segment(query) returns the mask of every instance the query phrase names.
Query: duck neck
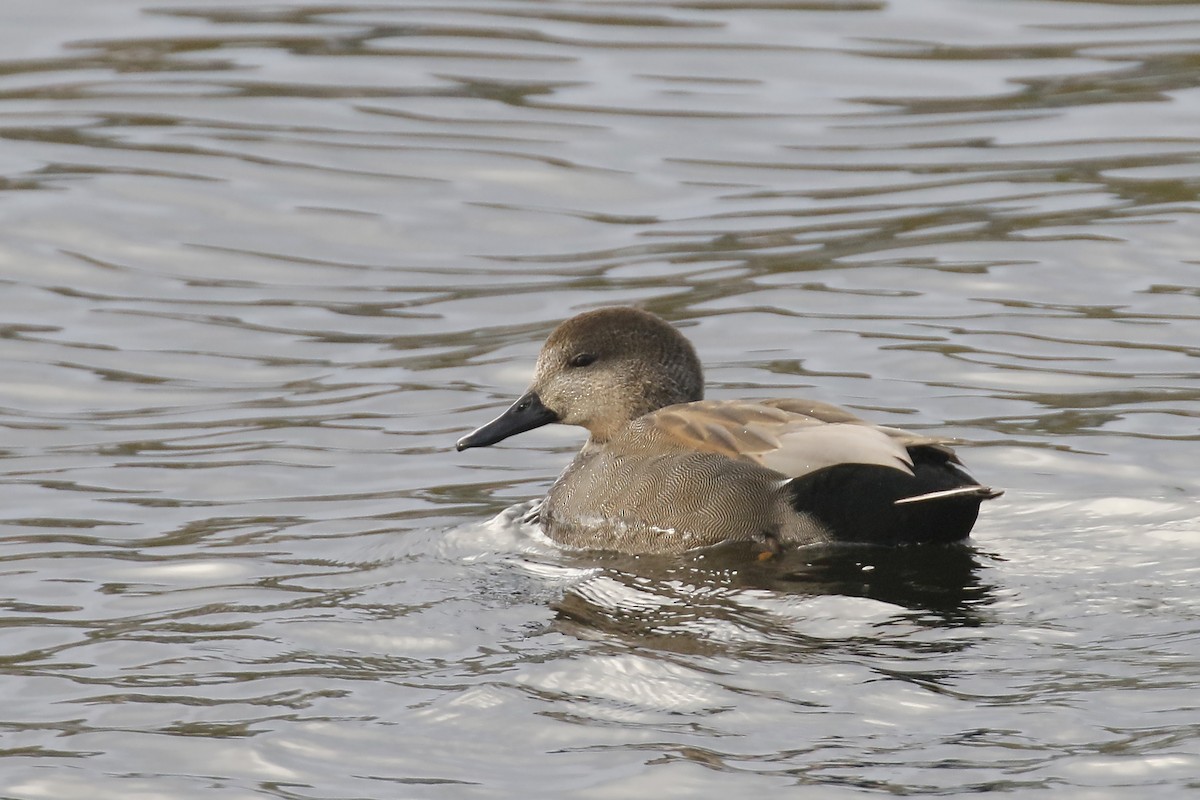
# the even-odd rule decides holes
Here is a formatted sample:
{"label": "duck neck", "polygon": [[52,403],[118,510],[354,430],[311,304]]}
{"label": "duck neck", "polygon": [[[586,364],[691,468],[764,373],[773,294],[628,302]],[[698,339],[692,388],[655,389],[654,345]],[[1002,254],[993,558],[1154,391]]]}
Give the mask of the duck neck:
{"label": "duck neck", "polygon": [[629,421],[622,421],[617,423],[588,425],[588,430],[590,435],[584,449],[586,450],[606,444],[628,426]]}

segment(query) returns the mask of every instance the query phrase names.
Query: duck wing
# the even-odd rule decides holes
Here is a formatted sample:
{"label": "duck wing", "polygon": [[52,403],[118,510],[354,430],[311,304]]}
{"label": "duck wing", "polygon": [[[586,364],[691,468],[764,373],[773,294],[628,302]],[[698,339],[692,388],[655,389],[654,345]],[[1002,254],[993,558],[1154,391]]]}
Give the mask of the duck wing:
{"label": "duck wing", "polygon": [[898,429],[875,426],[836,406],[820,402],[785,399],[758,401],[701,401],[665,407],[642,417],[634,424],[660,444],[688,450],[718,453],[732,459],[754,462],[792,478],[798,478],[824,468],[841,464],[866,464],[886,467],[913,475],[913,459],[907,448],[915,446],[929,446],[950,452],[943,443]]}

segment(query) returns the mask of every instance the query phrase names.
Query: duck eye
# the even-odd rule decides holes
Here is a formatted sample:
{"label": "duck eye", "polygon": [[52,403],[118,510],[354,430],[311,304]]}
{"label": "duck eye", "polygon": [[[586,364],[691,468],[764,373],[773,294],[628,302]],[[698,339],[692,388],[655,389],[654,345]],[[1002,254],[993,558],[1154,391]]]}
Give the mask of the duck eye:
{"label": "duck eye", "polygon": [[589,353],[581,353],[572,357],[568,363],[570,367],[584,367],[588,366],[596,361],[597,357],[595,354]]}

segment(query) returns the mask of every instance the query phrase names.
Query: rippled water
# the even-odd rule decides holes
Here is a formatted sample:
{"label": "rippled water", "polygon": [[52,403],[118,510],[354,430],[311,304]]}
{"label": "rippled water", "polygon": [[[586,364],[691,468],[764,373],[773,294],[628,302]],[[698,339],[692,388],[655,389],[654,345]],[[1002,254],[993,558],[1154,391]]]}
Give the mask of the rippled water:
{"label": "rippled water", "polygon": [[[0,791],[4,798],[360,798],[953,796],[991,792],[1064,798],[1171,797],[1200,788],[1200,518],[1194,501],[1200,486],[1200,7],[1192,3],[923,0],[908,2],[492,2],[276,3],[8,0],[0,33],[0,498],[4,587]],[[765,566],[718,554],[657,561],[558,551],[518,520],[579,446],[578,430],[544,428],[491,449],[455,454],[451,443],[522,390],[541,339],[565,315],[615,302],[636,302],[681,324],[707,363],[711,397],[797,395],[846,404],[879,421],[959,436],[971,471],[1008,494],[985,508],[970,548],[810,549]]]}

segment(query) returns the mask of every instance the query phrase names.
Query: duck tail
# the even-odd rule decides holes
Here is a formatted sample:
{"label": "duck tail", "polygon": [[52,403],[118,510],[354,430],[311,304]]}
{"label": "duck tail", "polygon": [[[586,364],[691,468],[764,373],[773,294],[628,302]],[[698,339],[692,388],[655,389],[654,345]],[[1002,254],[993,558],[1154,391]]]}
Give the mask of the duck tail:
{"label": "duck tail", "polygon": [[975,498],[981,501],[995,498],[1002,495],[1004,491],[981,485],[967,485],[944,490],[935,491],[898,499],[893,504],[897,506],[918,503],[930,502],[953,498]]}

